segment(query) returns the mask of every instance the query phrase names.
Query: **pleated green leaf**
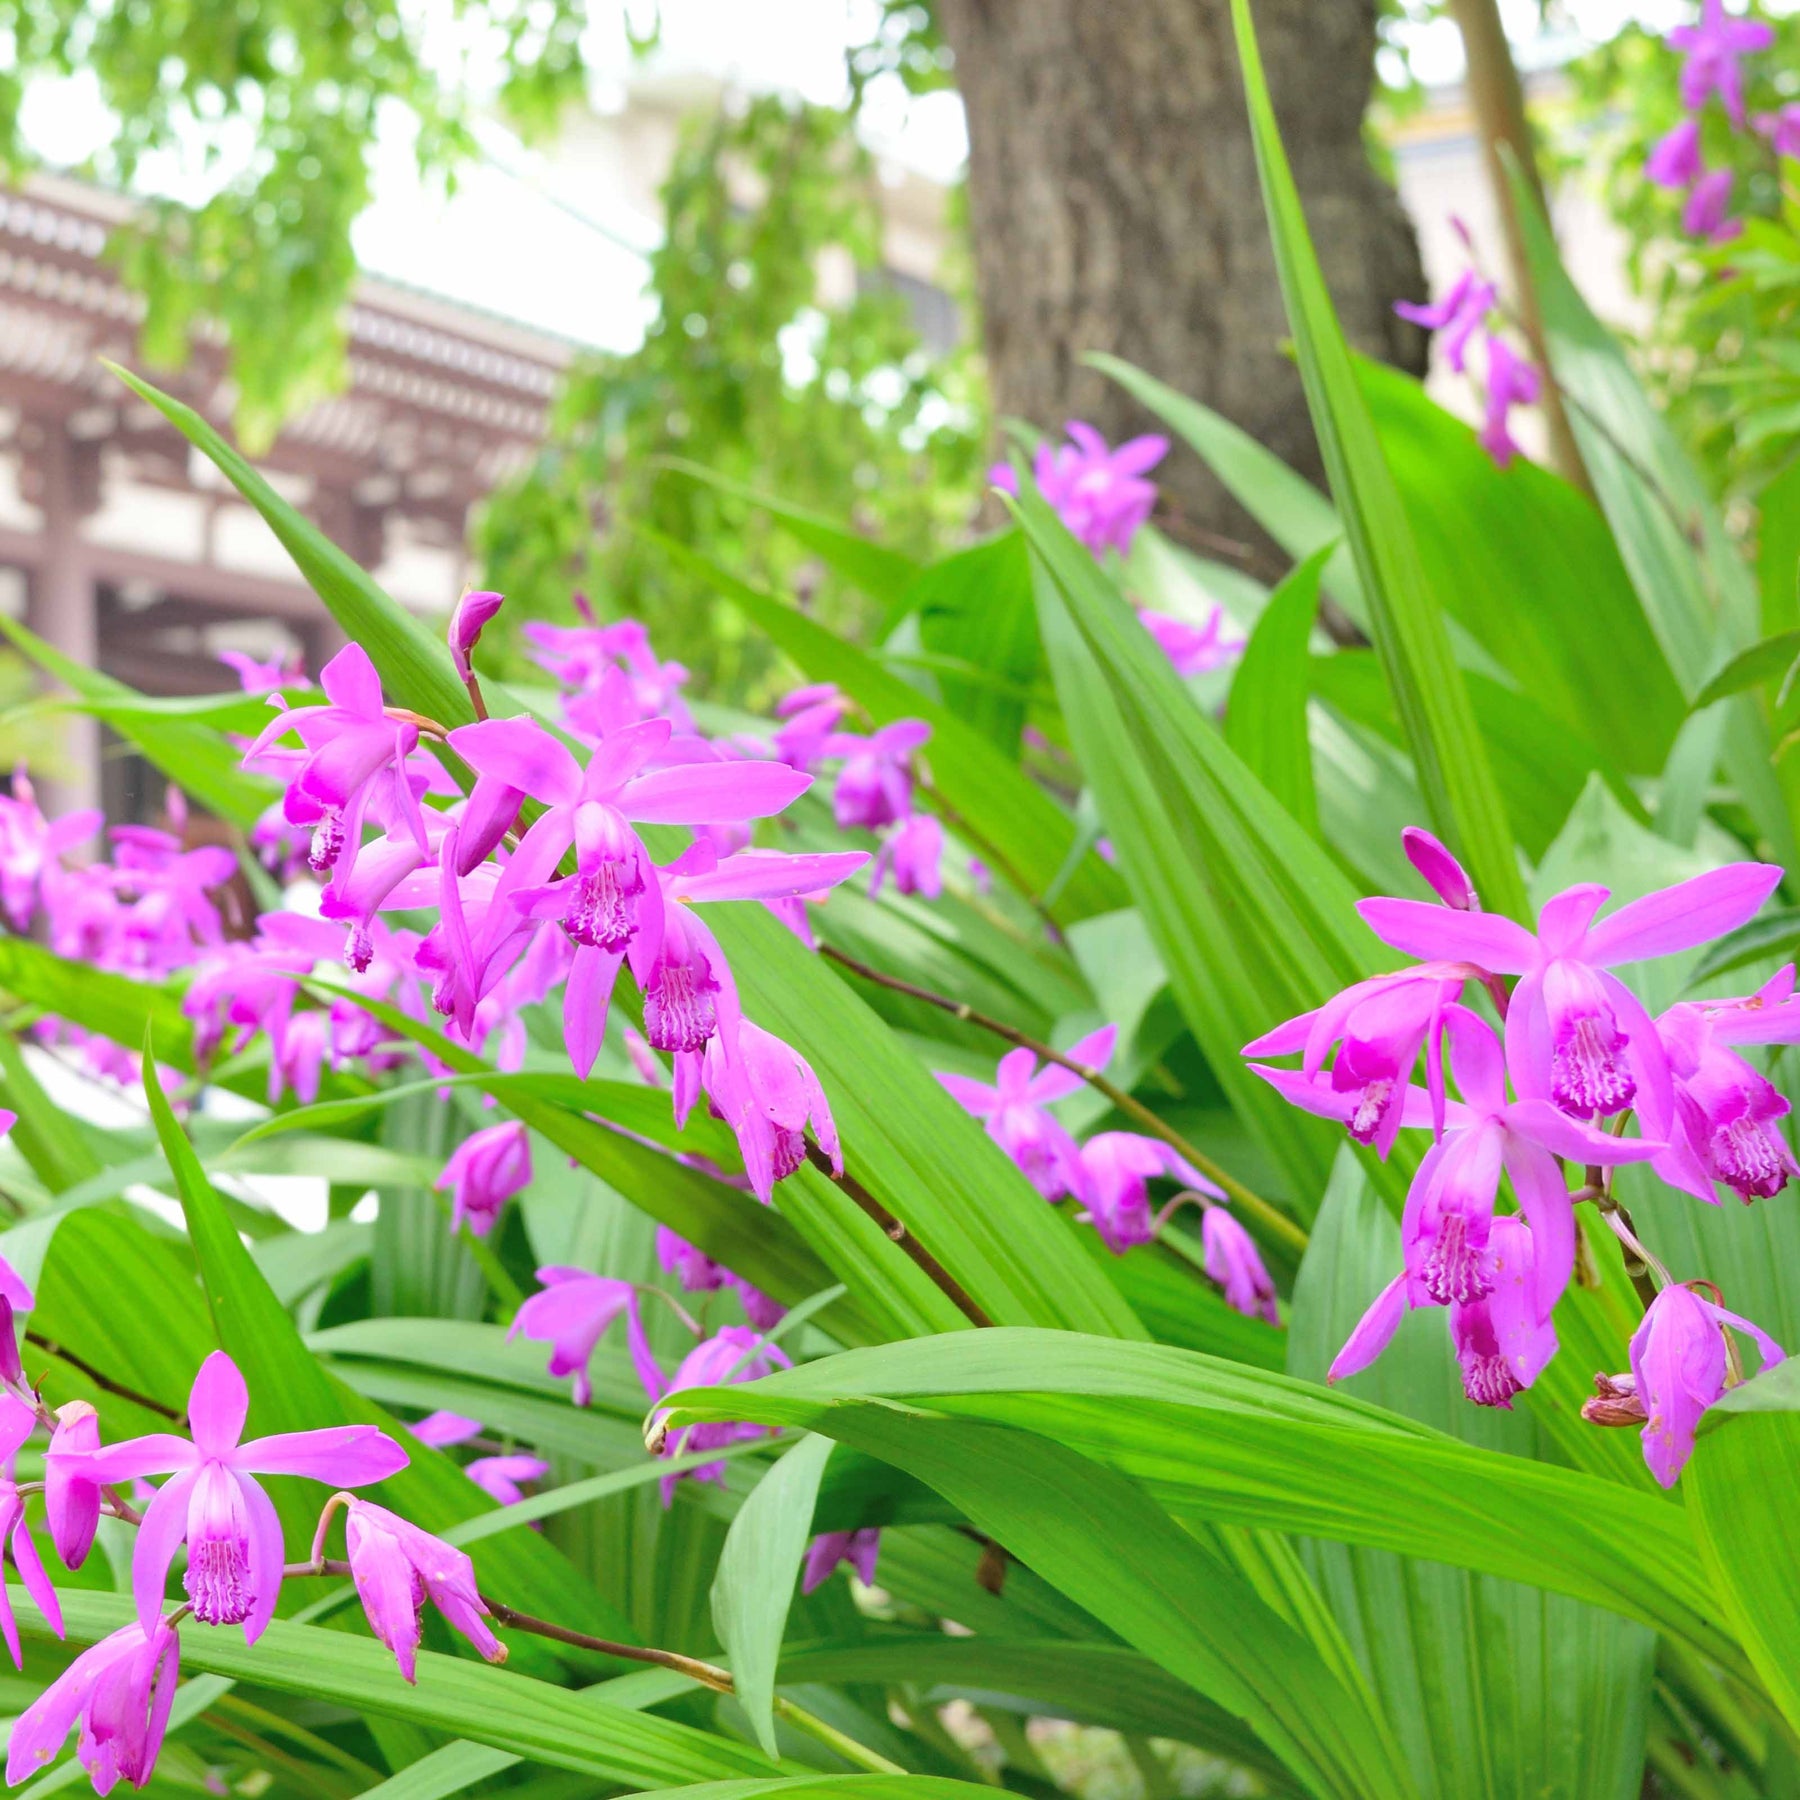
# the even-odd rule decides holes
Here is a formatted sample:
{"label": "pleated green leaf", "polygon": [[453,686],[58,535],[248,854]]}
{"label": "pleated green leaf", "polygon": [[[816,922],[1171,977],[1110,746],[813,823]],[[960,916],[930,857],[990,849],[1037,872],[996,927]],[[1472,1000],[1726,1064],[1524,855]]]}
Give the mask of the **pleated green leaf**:
{"label": "pleated green leaf", "polygon": [[1444,615],[1431,587],[1320,270],[1283,148],[1254,33],[1249,0],[1233,0],[1233,14],[1255,149],[1280,279],[1312,420],[1367,603],[1371,632],[1408,739],[1420,786],[1437,828],[1462,856],[1489,908],[1519,917],[1525,904],[1510,824],[1453,655]]}

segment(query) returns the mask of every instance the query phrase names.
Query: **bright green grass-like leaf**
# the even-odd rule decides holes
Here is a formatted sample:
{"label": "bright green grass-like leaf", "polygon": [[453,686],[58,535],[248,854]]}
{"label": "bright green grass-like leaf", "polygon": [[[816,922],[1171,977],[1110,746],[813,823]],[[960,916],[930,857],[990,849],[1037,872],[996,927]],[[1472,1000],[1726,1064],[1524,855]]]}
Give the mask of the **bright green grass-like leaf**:
{"label": "bright green grass-like leaf", "polygon": [[[641,1789],[652,1784],[776,1774],[777,1769],[754,1747],[484,1664],[421,1650],[416,1686],[403,1681],[387,1649],[369,1639],[277,1619],[254,1646],[245,1646],[241,1632],[186,1623],[181,1629],[182,1668],[202,1670],[270,1689],[447,1732],[540,1763]],[[61,1597],[70,1642],[91,1644],[126,1623],[133,1611],[130,1596],[65,1590]],[[49,1635],[22,1587],[10,1589],[23,1631],[37,1639]]]}
{"label": "bright green grass-like leaf", "polygon": [[1463,857],[1489,909],[1520,916],[1525,902],[1510,825],[1452,650],[1444,614],[1430,586],[1314,252],[1267,88],[1247,0],[1233,0],[1233,14],[1255,149],[1280,279],[1314,427],[1367,602],[1370,628],[1405,731],[1432,821]]}
{"label": "bright green grass-like leaf", "polygon": [[[1562,266],[1550,228],[1528,187],[1514,170],[1513,195],[1538,293],[1553,376],[1564,393],[1570,422],[1600,503],[1672,674],[1684,694],[1695,697],[1722,662],[1757,640],[1759,605],[1755,586],[1691,462],[1646,396],[1617,344],[1585,303]],[[1790,794],[1800,770],[1772,769],[1769,724],[1752,695],[1738,695],[1727,700],[1721,756],[1744,805],[1780,863],[1800,867]]]}
{"label": "bright green grass-like leaf", "polygon": [[1276,588],[1248,641],[1233,682],[1226,717],[1226,742],[1287,812],[1316,837],[1320,828],[1307,719],[1309,680],[1308,647],[1319,603],[1319,582],[1333,549],[1328,545],[1309,556]]}
{"label": "bright green grass-like leaf", "polygon": [[52,1101],[26,1061],[22,1048],[14,1034],[0,1027],[0,1101],[18,1115],[7,1136],[47,1187],[59,1194],[99,1174],[102,1165],[87,1134],[70,1129],[69,1117]]}
{"label": "bright green grass-like leaf", "polygon": [[[1315,1542],[1306,1558],[1401,1734],[1422,1793],[1447,1800],[1478,1794],[1631,1800],[1641,1783],[1655,1637],[1641,1625],[1540,1589],[1360,1546]],[[1296,1284],[1289,1331],[1289,1372],[1317,1381],[1363,1312],[1401,1263],[1398,1224],[1371,1192],[1356,1160],[1343,1152]],[[1344,1383],[1344,1391],[1493,1450],[1530,1457],[1537,1437],[1530,1414],[1473,1407],[1464,1396],[1443,1311],[1413,1312],[1374,1367]]]}
{"label": "bright green grass-like leaf", "polygon": [[777,1755],[773,1707],[776,1673],[790,1606],[807,1547],[820,1480],[834,1446],[829,1438],[809,1436],[781,1457],[761,1479],[732,1522],[712,1583],[711,1606],[713,1621],[733,1673],[736,1692],[760,1744],[771,1757]]}
{"label": "bright green grass-like leaf", "polygon": [[1693,710],[1701,711],[1720,699],[1780,680],[1785,688],[1791,680],[1800,656],[1800,628],[1763,638],[1747,648],[1731,654],[1721,667],[1706,680],[1692,702]]}
{"label": "bright green grass-like leaf", "polygon": [[817,1775],[781,1780],[755,1780],[709,1783],[643,1794],[642,1800],[744,1800],[882,1800],[992,1800],[992,1786],[932,1775],[836,1775]]}
{"label": "bright green grass-like leaf", "polygon": [[196,412],[133,373],[115,366],[114,373],[138,396],[152,406],[215,465],[261,515],[348,638],[363,647],[380,674],[390,702],[406,705],[449,726],[470,722],[475,718],[469,697],[455,675],[447,647],[420,620],[395,604],[365,571],[278,494],[235,448]]}
{"label": "bright green grass-like leaf", "polygon": [[[1038,571],[1038,602],[1047,652],[1074,747],[1098,799],[1103,820],[1190,1028],[1235,1112],[1285,1179],[1291,1209],[1309,1218],[1326,1186],[1339,1134],[1324,1122],[1301,1117],[1245,1067],[1241,1046],[1381,966],[1383,953],[1354,912],[1356,892],[1326,852],[1264,789],[1203,714],[1103,571],[1028,486],[1017,505]],[[1397,1205],[1404,1186],[1397,1173],[1382,1176]]]}
{"label": "bright green grass-like leaf", "polygon": [[[1029,898],[1043,895],[1052,887],[1077,837],[1074,822],[979,731],[868,656],[773,595],[757,589],[699,554],[647,531],[641,533],[681,567],[709,581],[813,681],[833,681],[880,726],[905,717],[919,717],[933,726],[933,736],[924,753],[934,787],[955,814],[980,841],[972,846],[992,860],[997,873],[1017,881]],[[1116,908],[1123,900],[1117,878],[1090,852],[1060,889],[1053,911],[1065,922]]]}
{"label": "bright green grass-like leaf", "polygon": [[[149,1052],[145,1058],[146,1089],[154,1123],[176,1181],[219,1345],[236,1360],[251,1393],[250,1428],[256,1435],[311,1428],[330,1423],[373,1423],[404,1438],[403,1427],[329,1376],[305,1345],[246,1250],[162,1093]],[[515,1603],[618,1640],[629,1640],[632,1631],[624,1616],[586,1586],[547,1543],[529,1534],[498,1540],[477,1557],[478,1572]],[[410,1465],[371,1491],[422,1528],[433,1530],[483,1511],[486,1497],[447,1457],[410,1442]],[[304,1493],[314,1517],[320,1496],[312,1485],[277,1481],[270,1484],[290,1535],[305,1521],[297,1501]]]}
{"label": "bright green grass-like leaf", "polygon": [[[164,718],[122,709],[108,715],[112,724],[164,775],[211,812],[242,828],[248,828],[279,794],[276,783],[242,769],[240,752],[211,728],[181,718]],[[99,703],[137,701],[142,697],[124,683],[72,660],[17,621],[0,617],[0,631],[50,675],[85,700]]]}
{"label": "bright green grass-like leaf", "polygon": [[[1793,1730],[1800,1734],[1800,1556],[1796,1553],[1791,1501],[1800,1480],[1800,1411],[1740,1409],[1709,1420],[1682,1478],[1688,1506],[1705,1565],[1726,1618],[1742,1642],[1758,1674]],[[1740,1398],[1772,1377],[1762,1376],[1729,1398]]]}
{"label": "bright green grass-like leaf", "polygon": [[923,1437],[952,1417],[1013,1426],[1116,1468],[1174,1512],[1396,1550],[1543,1586],[1667,1630],[1731,1666],[1742,1667],[1741,1654],[1713,1621],[1700,1563],[1681,1511],[1650,1495],[1576,1471],[1477,1448],[1330,1390],[1171,1348],[1032,1331],[992,1331],[962,1343],[930,1339],[843,1354],[745,1387],[687,1393],[674,1408],[675,1417],[746,1417],[822,1431],[870,1449],[868,1417],[893,1417]]}

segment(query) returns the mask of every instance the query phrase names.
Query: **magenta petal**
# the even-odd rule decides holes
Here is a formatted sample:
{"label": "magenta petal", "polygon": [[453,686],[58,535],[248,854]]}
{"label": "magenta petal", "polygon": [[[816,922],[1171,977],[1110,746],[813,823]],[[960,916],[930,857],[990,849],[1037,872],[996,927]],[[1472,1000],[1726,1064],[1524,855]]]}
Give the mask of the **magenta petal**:
{"label": "magenta petal", "polygon": [[199,1467],[183,1468],[157,1490],[144,1514],[133,1549],[132,1569],[133,1591],[139,1622],[146,1632],[153,1631],[161,1617],[170,1563],[186,1534],[189,1498],[200,1474]]}
{"label": "magenta petal", "polygon": [[104,1447],[95,1455],[92,1465],[93,1477],[103,1484],[126,1482],[141,1477],[191,1469],[197,1465],[199,1458],[194,1445],[186,1439],[162,1432]]}
{"label": "magenta petal", "polygon": [[543,727],[527,717],[505,720],[492,719],[451,730],[448,743],[480,776],[487,776],[551,804],[570,804],[581,795],[582,773],[571,753]]}
{"label": "magenta petal", "polygon": [[1668,1147],[1662,1142],[1620,1138],[1594,1125],[1570,1117],[1545,1099],[1530,1098],[1512,1103],[1504,1114],[1509,1131],[1539,1144],[1551,1152],[1575,1162],[1607,1165],[1648,1161],[1661,1154]]}
{"label": "magenta petal", "polygon": [[1582,883],[1571,887],[1552,897],[1539,912],[1538,934],[1545,956],[1550,957],[1572,954],[1599,908],[1610,895],[1610,890],[1597,883]]}
{"label": "magenta petal", "polygon": [[1458,1088],[1466,1103],[1476,1112],[1490,1114],[1499,1112],[1506,1106],[1506,1070],[1501,1041],[1482,1017],[1457,1004],[1445,1008],[1442,1016],[1449,1035],[1450,1065]]}
{"label": "magenta petal", "polygon": [[189,1397],[188,1415],[194,1446],[201,1456],[228,1459],[239,1443],[247,1415],[248,1395],[245,1381],[233,1360],[223,1350],[210,1353],[197,1373]]}
{"label": "magenta petal", "polygon": [[234,1467],[248,1473],[308,1477],[334,1486],[352,1487],[385,1480],[407,1466],[410,1459],[404,1449],[375,1426],[362,1424],[270,1435],[243,1445],[231,1460]]}
{"label": "magenta petal", "polygon": [[936,1073],[936,1079],[964,1109],[977,1117],[986,1118],[999,1105],[999,1097],[995,1087],[971,1078],[940,1071]]}
{"label": "magenta petal", "polygon": [[1407,1278],[1403,1272],[1384,1288],[1359,1321],[1328,1370],[1327,1381],[1333,1383],[1351,1377],[1370,1365],[1389,1344],[1407,1310],[1406,1291]]}
{"label": "magenta petal", "polygon": [[1529,1230],[1534,1259],[1532,1298],[1538,1322],[1547,1322],[1573,1274],[1576,1232],[1573,1206],[1558,1163],[1545,1149],[1509,1136],[1504,1161]]}
{"label": "magenta petal", "polygon": [[246,1645],[255,1643],[273,1617],[280,1597],[285,1552],[281,1523],[274,1504],[260,1484],[248,1475],[236,1476],[244,1499],[248,1538],[248,1577],[254,1596],[253,1608],[243,1622]]}
{"label": "magenta petal", "polygon": [[379,717],[383,707],[383,695],[379,677],[370,658],[361,645],[353,642],[348,644],[326,663],[320,673],[319,684],[334,705],[367,717]]}
{"label": "magenta petal", "polygon": [[1357,902],[1356,911],[1385,944],[1422,959],[1467,961],[1497,973],[1521,974],[1532,967],[1537,957],[1536,937],[1517,924],[1494,914],[1461,912],[1427,902],[1390,898],[1373,898]]}
{"label": "magenta petal", "polygon": [[633,779],[620,793],[616,804],[626,817],[638,822],[691,825],[762,818],[781,812],[812,785],[812,777],[781,763],[769,761],[741,761],[660,769]]}
{"label": "magenta petal", "polygon": [[1773,864],[1738,863],[1699,876],[1626,905],[1590,930],[1584,959],[1602,967],[1685,951],[1740,927],[1752,917],[1781,881],[1783,869]]}
{"label": "magenta petal", "polygon": [[611,995],[623,957],[623,951],[605,951],[586,945],[576,948],[565,985],[563,1005],[565,1043],[575,1074],[585,1079],[591,1071],[604,1037]]}
{"label": "magenta petal", "polygon": [[28,1592],[58,1638],[64,1637],[64,1627],[57,1593],[45,1568],[22,1515],[10,1535],[10,1545],[15,1565]]}
{"label": "magenta petal", "polygon": [[709,873],[681,877],[681,891],[693,901],[762,900],[806,897],[836,886],[871,860],[866,852],[854,852],[788,855],[780,852],[750,850],[728,857]]}

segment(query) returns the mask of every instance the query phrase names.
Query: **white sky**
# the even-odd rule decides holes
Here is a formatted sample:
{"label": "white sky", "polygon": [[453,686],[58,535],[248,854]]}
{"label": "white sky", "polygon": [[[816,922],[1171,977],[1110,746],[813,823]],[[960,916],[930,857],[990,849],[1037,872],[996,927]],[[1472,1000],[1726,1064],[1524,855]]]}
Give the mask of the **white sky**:
{"label": "white sky", "polygon": [[[356,253],[367,270],[597,346],[624,350],[638,341],[646,316],[641,252],[655,243],[659,223],[623,207],[618,198],[578,190],[550,156],[527,150],[499,127],[484,132],[490,158],[460,176],[457,194],[447,199],[419,182],[403,120],[397,117],[377,145],[374,203],[355,228]],[[867,36],[870,0],[661,0],[662,41],[649,67],[657,72],[705,74],[749,91],[783,89],[823,103],[843,98],[845,42]],[[941,180],[954,177],[967,150],[960,102],[949,92],[912,102],[894,82],[871,90],[866,133],[877,152]],[[22,109],[28,140],[53,164],[76,165],[106,140],[108,119],[92,80],[81,75],[32,87]],[[656,13],[647,0],[606,0],[595,6],[587,56],[597,74],[592,97],[601,109],[617,108],[636,69],[623,29],[629,17],[642,33]],[[1694,12],[1692,0],[1563,0],[1574,38],[1604,39],[1633,16],[1661,29]],[[453,0],[413,0],[432,55],[483,63],[482,45],[454,22]],[[1442,20],[1413,32],[1414,67],[1431,84],[1456,80],[1462,68],[1456,27]],[[196,198],[214,178],[172,156],[144,170],[146,188]],[[1525,59],[1533,59],[1534,0],[1501,0]]]}

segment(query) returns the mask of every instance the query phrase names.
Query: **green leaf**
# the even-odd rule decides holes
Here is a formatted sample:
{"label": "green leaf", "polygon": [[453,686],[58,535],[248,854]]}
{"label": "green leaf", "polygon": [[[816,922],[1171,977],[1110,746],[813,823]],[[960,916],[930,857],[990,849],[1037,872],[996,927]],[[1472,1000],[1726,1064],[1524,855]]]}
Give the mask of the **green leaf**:
{"label": "green leaf", "polygon": [[[1682,1479],[1694,1532],[1725,1619],[1742,1642],[1757,1673],[1794,1731],[1800,1732],[1800,1556],[1796,1555],[1791,1502],[1800,1478],[1800,1416],[1791,1410],[1752,1410],[1742,1401],[1702,1433]],[[1741,1396],[1771,1378],[1765,1375],[1734,1392]]]}
{"label": "green leaf", "polygon": [[917,560],[811,512],[723,476],[699,464],[676,458],[665,458],[661,464],[673,472],[744,501],[770,515],[795,540],[814,553],[838,575],[892,612],[906,609],[908,591],[922,570]]}
{"label": "green leaf", "polygon": [[0,1027],[0,1099],[18,1115],[8,1137],[47,1188],[59,1194],[100,1173],[102,1165],[87,1134],[71,1128],[71,1119],[47,1094],[26,1061],[22,1048],[12,1033]]}
{"label": "green leaf", "polygon": [[[1357,894],[1325,850],[1263,788],[1204,715],[1105,573],[1029,486],[1017,506],[1034,558],[1044,640],[1067,727],[1123,871],[1169,975],[1174,995],[1231,1107],[1285,1179],[1290,1207],[1301,1220],[1311,1216],[1324,1189],[1341,1134],[1325,1123],[1301,1117],[1244,1065],[1240,1047],[1282,1020],[1313,1008],[1381,963],[1382,953],[1353,910]],[[1405,1184],[1398,1170],[1383,1177],[1397,1206]]]}
{"label": "green leaf", "polygon": [[[995,871],[1016,881],[1028,898],[1050,891],[1076,840],[1075,822],[974,727],[779,598],[758,589],[698,553],[639,526],[640,534],[683,568],[715,585],[734,606],[814,681],[832,681],[863,708],[877,727],[908,716],[924,719],[934,730],[925,754],[934,787],[957,817],[944,821],[954,829],[960,818],[983,840],[973,845],[982,855],[996,855]],[[1053,911],[1063,921],[1115,909],[1123,900],[1117,878],[1090,852],[1059,892]]]}
{"label": "green leaf", "polygon": [[1460,854],[1490,909],[1521,917],[1525,901],[1510,826],[1452,651],[1445,618],[1430,585],[1317,261],[1281,140],[1259,55],[1248,0],[1233,0],[1233,15],[1258,165],[1280,279],[1312,420],[1367,603],[1370,629],[1408,739],[1422,792],[1438,829]]}
{"label": "green leaf", "polygon": [[[109,707],[110,722],[159,770],[199,804],[220,817],[247,830],[280,792],[278,786],[267,778],[243,770],[240,753],[213,730],[181,718],[163,718],[122,707],[115,711]],[[111,702],[138,702],[143,698],[127,685],[71,659],[17,621],[0,616],[0,631],[52,677],[86,700],[105,706]]]}
{"label": "green leaf", "polygon": [[1277,587],[1249,639],[1232,684],[1226,716],[1226,742],[1277,801],[1316,838],[1319,827],[1307,718],[1309,680],[1308,647],[1318,607],[1320,578],[1335,546],[1324,546],[1304,561]]}
{"label": "green leaf", "polygon": [[781,1457],[756,1486],[733,1521],[715,1572],[711,1592],[712,1618],[733,1673],[736,1692],[759,1742],[770,1756],[776,1756],[774,1705],[776,1670],[795,1587],[806,1552],[820,1479],[834,1447],[830,1438],[809,1436]]}
{"label": "green leaf", "polygon": [[1692,701],[1692,710],[1701,711],[1718,700],[1782,678],[1784,692],[1800,662],[1800,628],[1761,639],[1749,647],[1728,656],[1722,666],[1706,680]]}
{"label": "green leaf", "polygon": [[745,1386],[688,1392],[671,1403],[674,1422],[730,1417],[818,1430],[870,1449],[868,1418],[891,1419],[924,1438],[943,1420],[966,1418],[1037,1434],[1132,1478],[1177,1515],[1372,1545],[1542,1586],[1659,1627],[1734,1668],[1742,1656],[1712,1619],[1705,1580],[1681,1510],[1654,1496],[1576,1471],[1477,1448],[1331,1390],[1169,1347],[1027,1330],[994,1330],[959,1339],[926,1339],[845,1353]]}
{"label": "green leaf", "polygon": [[264,478],[199,414],[124,368],[107,365],[136,394],[163,415],[196,449],[206,456],[261,515],[348,638],[369,653],[392,703],[404,704],[448,726],[471,722],[475,716],[468,695],[454,673],[447,646],[417,618],[395,604],[349,556],[277,494]]}
{"label": "green leaf", "polygon": [[[1533,194],[1516,169],[1511,172],[1514,202],[1538,294],[1549,356],[1585,466],[1670,670],[1684,694],[1693,700],[1723,660],[1753,644],[1758,634],[1758,599],[1753,582],[1694,466],[1643,391],[1619,346],[1591,311],[1563,268],[1552,233]],[[1772,770],[1768,721],[1750,694],[1728,701],[1722,756],[1741,799],[1778,862],[1800,868],[1800,850],[1785,784],[1800,778],[1800,771]]]}
{"label": "green leaf", "polygon": [[[1655,1639],[1646,1628],[1576,1601],[1518,1584],[1360,1546],[1316,1542],[1306,1559],[1400,1732],[1423,1794],[1456,1800],[1465,1795],[1556,1795],[1632,1800],[1641,1784]],[[1401,1264],[1399,1228],[1345,1152],[1296,1281],[1289,1330],[1289,1372],[1318,1381],[1366,1308]],[[1471,1406],[1464,1396],[1444,1311],[1414,1311],[1373,1367],[1343,1384],[1344,1391],[1497,1451],[1530,1457],[1538,1446],[1530,1415]]]}
{"label": "green leaf", "polygon": [[[502,1668],[420,1650],[416,1686],[401,1679],[390,1652],[372,1640],[279,1619],[250,1647],[239,1632],[185,1623],[181,1628],[181,1664],[274,1691],[295,1694],[361,1714],[413,1722],[534,1761],[634,1788],[778,1772],[756,1748],[605,1701],[603,1689],[590,1698]],[[131,1596],[64,1590],[60,1597],[70,1642],[94,1643],[133,1617]],[[23,1633],[41,1640],[50,1633],[22,1588],[10,1588]]]}

